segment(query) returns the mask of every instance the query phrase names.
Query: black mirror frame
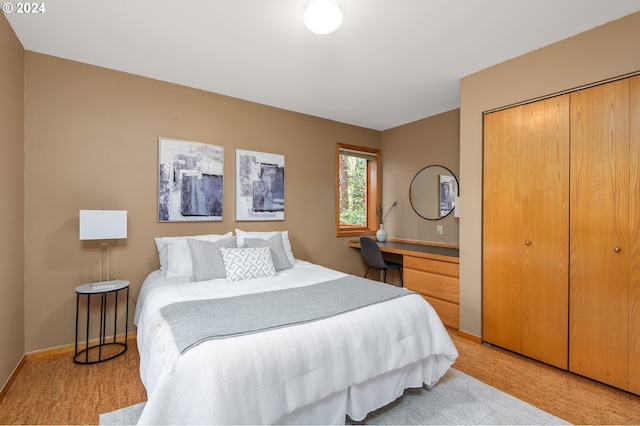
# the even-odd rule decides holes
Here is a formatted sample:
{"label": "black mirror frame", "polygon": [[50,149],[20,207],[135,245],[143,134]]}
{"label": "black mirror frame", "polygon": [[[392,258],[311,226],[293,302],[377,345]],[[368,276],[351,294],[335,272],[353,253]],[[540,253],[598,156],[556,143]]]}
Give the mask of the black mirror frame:
{"label": "black mirror frame", "polygon": [[[427,217],[417,211],[413,203],[411,195],[412,189],[415,179],[419,176],[421,172],[431,167],[439,167],[445,170],[451,174],[456,182],[456,196],[459,196],[460,191],[460,187],[459,182],[456,175],[448,168],[444,166],[440,165],[434,164],[425,167],[419,170],[414,176],[411,182],[409,190],[409,198],[410,204],[415,213],[422,218],[427,220],[434,221],[443,219],[448,216],[454,211],[455,207],[450,210],[446,215],[434,218]],[[439,193],[435,195],[439,198]]]}

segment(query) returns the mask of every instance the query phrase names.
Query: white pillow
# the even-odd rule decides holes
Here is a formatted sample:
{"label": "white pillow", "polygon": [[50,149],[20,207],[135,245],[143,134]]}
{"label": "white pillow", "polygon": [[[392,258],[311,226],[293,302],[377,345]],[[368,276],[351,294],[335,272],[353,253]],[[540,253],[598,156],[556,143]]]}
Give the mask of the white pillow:
{"label": "white pillow", "polygon": [[272,260],[269,247],[256,248],[221,248],[220,250],[225,266],[226,277],[227,281],[237,281],[275,276],[276,272]]}
{"label": "white pillow", "polygon": [[184,276],[193,277],[191,253],[187,241],[188,238],[213,242],[224,238],[228,238],[232,236],[232,231],[222,235],[216,234],[212,234],[191,236],[159,237],[155,238],[156,245],[159,253],[159,258],[161,270],[167,277]]}
{"label": "white pillow", "polygon": [[239,229],[235,229],[237,240],[238,247],[241,248],[245,247],[244,238],[257,238],[267,240],[274,235],[279,234],[281,235],[282,240],[285,251],[290,264],[293,265],[295,264],[295,258],[293,254],[290,242],[288,236],[288,231],[255,232],[251,232],[243,231]]}

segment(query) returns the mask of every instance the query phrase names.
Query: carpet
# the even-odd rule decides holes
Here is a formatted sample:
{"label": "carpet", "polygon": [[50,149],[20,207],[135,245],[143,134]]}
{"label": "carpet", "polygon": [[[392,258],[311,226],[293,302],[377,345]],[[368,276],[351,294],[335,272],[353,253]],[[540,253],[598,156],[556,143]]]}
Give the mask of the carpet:
{"label": "carpet", "polygon": [[[443,377],[431,390],[423,388],[406,390],[403,395],[395,401],[369,414],[363,421],[355,422],[347,417],[346,423],[352,425],[370,424],[375,425],[533,425],[549,425],[568,424],[567,422],[473,378],[452,368]],[[100,415],[99,425],[129,425],[136,424],[145,403],[135,405]]]}

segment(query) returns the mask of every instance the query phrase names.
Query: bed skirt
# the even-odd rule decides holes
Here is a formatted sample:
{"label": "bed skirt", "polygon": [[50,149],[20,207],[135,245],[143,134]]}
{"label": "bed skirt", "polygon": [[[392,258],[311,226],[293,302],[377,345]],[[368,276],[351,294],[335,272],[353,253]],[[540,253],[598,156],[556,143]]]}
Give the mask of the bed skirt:
{"label": "bed skirt", "polygon": [[[367,414],[392,402],[401,396],[407,388],[421,388],[424,384],[425,370],[439,369],[438,364],[442,361],[430,358],[387,373],[369,380],[363,383],[351,386],[349,389],[337,392],[319,401],[286,414],[274,424],[330,424],[335,425],[344,424],[347,414],[353,421],[362,421]],[[432,383],[429,388],[436,384]]]}

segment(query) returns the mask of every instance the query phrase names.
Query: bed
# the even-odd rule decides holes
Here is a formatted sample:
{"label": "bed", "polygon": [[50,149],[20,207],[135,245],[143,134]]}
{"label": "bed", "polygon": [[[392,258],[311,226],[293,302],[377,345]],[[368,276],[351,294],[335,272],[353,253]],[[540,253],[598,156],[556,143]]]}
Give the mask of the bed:
{"label": "bed", "polygon": [[148,398],[138,424],[344,424],[347,416],[359,422],[370,412],[397,399],[406,388],[432,387],[446,372],[459,355],[444,326],[431,306],[418,294],[386,284],[353,276],[293,257],[286,232],[252,233],[236,230],[236,235],[231,234],[157,239],[161,268],[149,274],[140,289],[134,319],[140,356],[140,373]]}

